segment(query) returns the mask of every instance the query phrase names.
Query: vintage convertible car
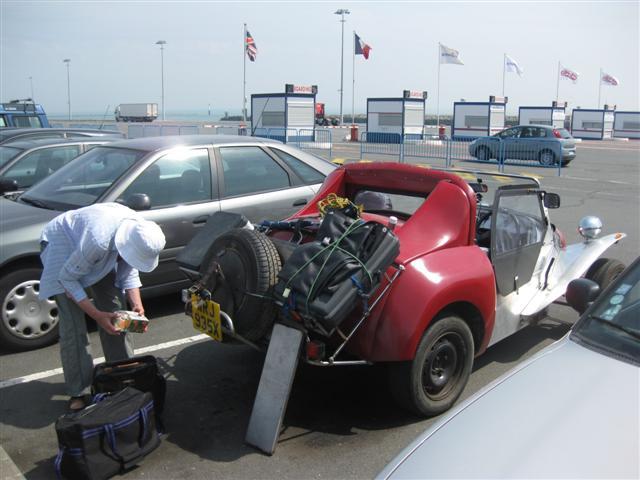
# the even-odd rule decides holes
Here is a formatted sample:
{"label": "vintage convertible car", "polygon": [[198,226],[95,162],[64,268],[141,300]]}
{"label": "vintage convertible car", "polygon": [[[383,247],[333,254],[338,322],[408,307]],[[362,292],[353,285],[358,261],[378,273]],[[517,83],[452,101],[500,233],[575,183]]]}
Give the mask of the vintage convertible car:
{"label": "vintage convertible car", "polygon": [[584,241],[567,246],[563,235],[550,221],[547,209],[560,207],[560,196],[544,191],[536,179],[523,176],[434,169],[395,163],[346,164],[329,175],[315,197],[290,219],[251,226],[241,216],[216,213],[177,259],[182,268],[195,282],[184,295],[187,314],[193,318],[194,327],[219,341],[247,343],[263,349],[276,323],[303,331],[302,360],[321,366],[388,363],[390,388],[401,405],[422,416],[433,416],[450,408],[462,392],[471,371],[473,360],[490,346],[542,317],[547,306],[563,295],[570,281],[584,275],[606,287],[625,267],[619,262],[598,257],[626,235],[618,232],[598,238],[602,225],[597,217],[585,217],[579,227]]}

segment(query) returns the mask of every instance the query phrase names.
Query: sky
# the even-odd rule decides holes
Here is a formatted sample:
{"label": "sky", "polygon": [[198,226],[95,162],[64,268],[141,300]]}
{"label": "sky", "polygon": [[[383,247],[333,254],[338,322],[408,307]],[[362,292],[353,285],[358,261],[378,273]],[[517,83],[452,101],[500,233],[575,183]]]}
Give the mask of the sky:
{"label": "sky", "polygon": [[[578,81],[560,80],[559,98],[569,102],[569,108],[597,108],[600,68],[619,79],[619,87],[601,86],[602,103],[616,104],[619,110],[640,111],[640,1],[585,1],[347,2],[80,1],[58,1],[0,0],[0,101],[33,96],[51,115],[68,112],[67,65],[62,60],[69,59],[69,86],[73,117],[86,113],[112,112],[118,103],[161,103],[162,80],[161,55],[157,40],[166,40],[164,52],[164,85],[166,113],[191,111],[240,113],[243,104],[244,22],[259,48],[256,62],[246,61],[246,93],[281,93],[286,83],[318,86],[317,101],[325,103],[328,114],[340,111],[341,44],[342,26],[336,9],[349,9],[344,26],[343,113],[350,114],[354,97],[356,113],[365,113],[367,97],[401,97],[404,89],[428,91],[427,114],[451,114],[454,101],[487,101],[490,95],[502,95],[504,54],[511,56],[524,70],[524,74],[506,73],[505,94],[509,99],[507,114],[516,114],[519,106],[548,105],[556,98],[558,63],[579,73]],[[438,83],[438,42],[458,50],[464,65],[441,65]],[[370,58],[355,57],[355,95],[353,87],[353,31],[372,47]]]}

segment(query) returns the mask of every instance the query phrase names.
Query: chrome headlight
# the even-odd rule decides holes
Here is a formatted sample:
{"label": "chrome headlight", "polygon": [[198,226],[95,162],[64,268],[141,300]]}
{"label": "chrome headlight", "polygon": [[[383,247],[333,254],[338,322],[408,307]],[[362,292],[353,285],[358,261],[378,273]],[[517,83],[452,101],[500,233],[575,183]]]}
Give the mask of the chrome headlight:
{"label": "chrome headlight", "polygon": [[602,227],[602,222],[599,217],[593,216],[585,216],[580,220],[578,228],[579,233],[587,240],[594,239],[601,233]]}

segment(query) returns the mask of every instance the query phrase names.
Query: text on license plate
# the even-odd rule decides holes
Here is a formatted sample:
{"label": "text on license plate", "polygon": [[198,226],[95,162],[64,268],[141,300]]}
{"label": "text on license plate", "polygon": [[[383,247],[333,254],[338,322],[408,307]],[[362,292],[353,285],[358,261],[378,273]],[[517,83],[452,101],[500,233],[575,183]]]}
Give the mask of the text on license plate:
{"label": "text on license plate", "polygon": [[220,319],[220,305],[210,300],[205,300],[196,295],[192,295],[191,299],[193,327],[197,330],[208,335],[218,342],[222,340],[221,322]]}

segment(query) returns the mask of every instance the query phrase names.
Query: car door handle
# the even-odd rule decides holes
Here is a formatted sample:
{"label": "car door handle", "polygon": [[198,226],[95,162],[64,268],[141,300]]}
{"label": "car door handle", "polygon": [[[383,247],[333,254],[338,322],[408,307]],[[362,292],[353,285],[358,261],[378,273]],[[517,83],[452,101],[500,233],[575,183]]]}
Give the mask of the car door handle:
{"label": "car door handle", "polygon": [[298,199],[293,202],[292,206],[304,206],[309,201],[305,198],[300,198],[302,199]]}
{"label": "car door handle", "polygon": [[191,222],[194,224],[199,224],[204,223],[209,219],[210,215],[204,215],[197,217]]}

